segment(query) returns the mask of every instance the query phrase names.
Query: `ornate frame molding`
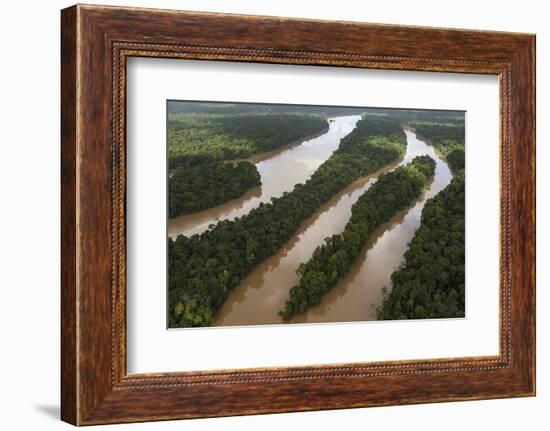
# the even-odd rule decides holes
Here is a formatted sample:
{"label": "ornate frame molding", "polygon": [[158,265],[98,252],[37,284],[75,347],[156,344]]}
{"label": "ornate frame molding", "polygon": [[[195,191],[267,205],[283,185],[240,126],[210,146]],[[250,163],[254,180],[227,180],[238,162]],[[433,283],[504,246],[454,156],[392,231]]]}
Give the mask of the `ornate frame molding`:
{"label": "ornate frame molding", "polygon": [[[345,23],[78,5],[62,11],[62,419],[74,424],[89,424],[381,405],[533,395],[535,370],[534,283],[535,200],[534,177],[534,35]],[[500,354],[495,357],[446,358],[429,360],[280,368],[126,375],[125,276],[125,136],[126,58],[133,56],[373,68],[494,74],[500,76],[501,130],[501,303]],[[310,35],[338,34],[338,39],[312,41]],[[270,29],[258,35],[252,35],[259,26]],[[207,34],[202,27],[219,29]],[[261,392],[263,396],[251,397],[250,392]],[[406,56],[401,52],[406,48],[413,54]],[[286,37],[277,36],[282,28]]]}

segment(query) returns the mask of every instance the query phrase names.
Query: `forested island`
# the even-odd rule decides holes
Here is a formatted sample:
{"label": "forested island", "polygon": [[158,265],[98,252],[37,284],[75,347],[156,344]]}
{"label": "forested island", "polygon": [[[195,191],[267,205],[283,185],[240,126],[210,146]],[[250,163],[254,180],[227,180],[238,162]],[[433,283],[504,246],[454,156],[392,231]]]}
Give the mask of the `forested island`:
{"label": "forested island", "polygon": [[[306,238],[312,245],[294,254],[282,281],[250,304],[249,308],[264,310],[273,316],[264,323],[307,322],[311,313],[324,313],[327,296],[346,304],[345,293],[337,293],[346,277],[371,253],[370,246],[390,224],[411,223],[400,214],[416,213],[391,265],[374,269],[388,277],[377,288],[381,299],[371,303],[372,314],[359,312],[370,319],[410,319],[463,317],[465,312],[464,250],[465,142],[464,112],[452,111],[233,103],[168,101],[167,118],[168,160],[167,175],[169,223],[199,216],[198,229],[178,230],[168,241],[168,324],[170,328],[200,327],[220,324],[220,315],[241,310],[248,300],[247,289],[264,290],[262,280],[284,261],[284,256],[302,237],[310,225],[321,224],[324,233]],[[279,162],[265,165],[257,161],[283,154],[282,161],[294,155],[300,163]],[[341,218],[339,229],[318,218],[329,211]],[[305,170],[301,178],[293,178],[290,166]],[[345,312],[325,321],[348,321]],[[255,324],[255,320],[229,319],[244,324]],[[346,210],[342,204],[351,200]]]}
{"label": "forested island", "polygon": [[291,288],[289,293],[290,297],[281,313],[283,319],[287,320],[319,303],[324,295],[333,288],[346,273],[351,265],[360,253],[369,237],[376,228],[389,220],[393,215],[407,207],[419,196],[434,173],[435,163],[429,156],[419,156],[406,166],[401,166],[390,172],[381,176],[375,184],[359,198],[352,208],[352,215],[342,234],[334,235],[326,239],[324,244],[316,249],[311,259],[306,263],[299,264],[298,272],[301,277],[298,285]]}
{"label": "forested island", "polygon": [[322,164],[305,184],[297,184],[292,191],[272,200],[271,204],[263,204],[246,215],[232,221],[222,221],[205,232],[191,237],[180,236],[175,241],[169,240],[169,322],[171,327],[205,326],[212,322],[217,311],[231,290],[260,262],[271,255],[291,237],[305,219],[313,214],[321,204],[355,180],[369,174],[398,159],[404,152],[406,139],[399,122],[394,119],[367,116],[358,122],[355,129],[341,141],[340,146],[326,162]]}

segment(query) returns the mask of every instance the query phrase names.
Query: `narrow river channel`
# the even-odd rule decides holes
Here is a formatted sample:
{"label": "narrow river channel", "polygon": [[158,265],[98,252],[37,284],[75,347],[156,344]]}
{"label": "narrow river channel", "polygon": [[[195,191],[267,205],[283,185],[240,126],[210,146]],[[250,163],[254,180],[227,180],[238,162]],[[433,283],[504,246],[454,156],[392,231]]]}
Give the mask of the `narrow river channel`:
{"label": "narrow river channel", "polygon": [[361,115],[335,117],[328,120],[328,131],[318,136],[266,153],[252,157],[249,160],[256,165],[261,177],[261,186],[250,190],[240,198],[231,201],[217,207],[172,219],[168,223],[168,236],[173,239],[179,235],[191,236],[205,231],[210,224],[214,224],[221,220],[232,219],[246,214],[263,202],[270,202],[271,198],[280,196],[286,191],[291,191],[296,184],[305,182],[326,159],[339,147],[340,141],[354,129]]}
{"label": "narrow river channel", "polygon": [[[218,319],[212,326],[227,325],[278,324],[283,323],[278,313],[283,307],[288,297],[288,289],[298,283],[296,271],[299,264],[308,260],[317,246],[321,245],[325,237],[342,232],[351,214],[351,206],[376,180],[379,175],[392,169],[399,165],[406,164],[419,155],[428,154],[437,161],[434,178],[428,189],[415,203],[412,207],[398,214],[375,232],[345,279],[324,298],[321,304],[296,317],[292,323],[340,322],[376,320],[376,307],[381,305],[383,287],[391,288],[390,276],[402,261],[404,252],[419,226],[422,209],[426,201],[448,185],[452,175],[447,165],[432,147],[417,138],[414,131],[405,129],[407,140],[407,150],[402,160],[354,183],[335,196],[314,215],[305,221],[295,236],[274,255],[256,267],[230,295],[220,311]],[[280,167],[286,176],[294,167]]]}

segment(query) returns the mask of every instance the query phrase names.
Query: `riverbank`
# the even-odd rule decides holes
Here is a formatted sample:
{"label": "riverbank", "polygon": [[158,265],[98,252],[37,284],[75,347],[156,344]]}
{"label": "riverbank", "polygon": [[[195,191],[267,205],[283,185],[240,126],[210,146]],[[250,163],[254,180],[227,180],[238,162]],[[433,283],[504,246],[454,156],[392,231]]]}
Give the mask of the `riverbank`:
{"label": "riverbank", "polygon": [[330,157],[338,148],[341,140],[353,130],[360,116],[337,117],[333,122],[327,122],[327,131],[319,136],[304,139],[286,149],[276,151],[271,157],[255,164],[261,178],[261,186],[248,191],[242,196],[215,207],[202,211],[185,215],[168,220],[167,230],[169,238],[175,238],[180,235],[190,236],[204,232],[211,224],[215,224],[223,220],[232,220],[238,217],[245,215],[262,203],[270,203],[272,198],[281,196],[286,192],[290,192],[296,184],[306,182],[320,165]]}
{"label": "riverbank", "polygon": [[[256,208],[244,216],[231,221],[219,223],[202,234],[191,237],[178,237],[176,241],[169,242],[169,327],[208,326],[212,324],[219,310],[232,290],[260,263],[277,252],[286,242],[294,236],[304,220],[317,212],[320,206],[357,179],[375,171],[399,158],[406,145],[406,137],[398,122],[392,119],[373,119],[356,117],[342,118],[331,127],[334,132],[332,137],[339,140],[332,143],[338,148],[319,167],[313,166],[313,173],[304,183],[296,182],[291,191]],[[312,168],[310,160],[294,158],[290,162],[298,163],[300,167]],[[295,172],[280,170],[274,173],[277,180],[285,179]],[[316,155],[315,139],[299,147],[313,151],[312,155]],[[343,128],[354,131],[341,139]]]}
{"label": "riverbank", "polygon": [[287,321],[320,303],[325,295],[337,286],[346,275],[374,231],[391,219],[394,215],[407,208],[421,195],[435,171],[435,160],[428,155],[416,157],[409,163],[381,176],[369,190],[360,196],[356,203],[352,206],[352,213],[343,232],[325,239],[324,243],[315,250],[311,258],[299,266],[300,281],[289,292],[289,298],[280,313],[284,320]]}
{"label": "riverbank", "polygon": [[441,158],[449,165],[449,163],[446,158],[444,154],[439,150],[432,140],[423,135],[419,134],[414,127],[403,125],[403,129],[411,132],[414,133],[419,140],[424,142],[433,148],[434,152]]}
{"label": "riverbank", "polygon": [[324,204],[319,209],[315,214],[305,220],[292,238],[280,248],[276,254],[270,257],[256,267],[231,293],[220,310],[217,320],[211,326],[229,326],[259,324],[282,324],[283,320],[277,312],[283,307],[288,296],[288,290],[285,286],[291,287],[299,281],[296,271],[299,264],[311,256],[316,247],[322,244],[324,239],[331,234],[342,232],[351,214],[351,207],[358,197],[374,184],[379,176],[394,169],[403,162],[403,156],[399,160],[355,181]]}
{"label": "riverbank", "polygon": [[303,143],[321,136],[327,133],[330,128],[328,120],[325,128],[320,130],[320,131],[302,138],[283,145],[272,150],[254,155],[246,158],[230,160],[226,161],[226,163],[231,163],[248,162],[254,164],[273,158],[284,152],[294,148],[295,147],[303,144]]}
{"label": "riverbank", "polygon": [[377,320],[376,308],[382,305],[384,287],[391,288],[391,274],[400,264],[411,240],[420,225],[422,210],[427,200],[445,187],[451,180],[452,174],[444,159],[437,154],[434,148],[416,137],[414,132],[404,128],[407,136],[407,147],[405,155],[398,161],[354,182],[320,208],[318,212],[306,220],[298,231],[277,253],[256,267],[231,293],[223,305],[213,326],[229,326],[263,324],[284,324],[283,320],[277,313],[282,307],[288,297],[288,289],[298,282],[297,268],[300,263],[308,260],[317,246],[328,236],[342,232],[351,214],[351,207],[376,181],[379,176],[411,161],[415,156],[426,154],[437,160],[434,178],[428,183],[428,189],[408,208],[399,213],[374,232],[345,278],[323,298],[322,303],[291,319],[288,323],[318,323]]}
{"label": "riverbank", "polygon": [[431,139],[424,135],[417,132],[417,129],[411,126],[401,126],[405,129],[411,131],[416,134],[417,137],[425,142],[433,148],[436,153],[447,163],[455,175],[459,174],[465,167],[465,149],[464,145],[459,144],[445,153],[439,149],[437,144]]}
{"label": "riverbank", "polygon": [[[236,212],[243,209],[247,202],[262,195],[262,183],[258,186],[250,188],[240,195],[230,200],[213,207],[168,219],[168,236],[173,239],[181,234],[191,235],[196,234],[207,228],[210,222],[222,219],[224,214]],[[318,132],[289,143],[270,151],[261,153],[247,158],[230,160],[224,162],[236,165],[241,162],[247,162],[255,165],[259,163],[273,158],[302,144],[325,134],[330,130],[328,120],[326,127]],[[197,226],[197,229],[191,229],[192,226]]]}

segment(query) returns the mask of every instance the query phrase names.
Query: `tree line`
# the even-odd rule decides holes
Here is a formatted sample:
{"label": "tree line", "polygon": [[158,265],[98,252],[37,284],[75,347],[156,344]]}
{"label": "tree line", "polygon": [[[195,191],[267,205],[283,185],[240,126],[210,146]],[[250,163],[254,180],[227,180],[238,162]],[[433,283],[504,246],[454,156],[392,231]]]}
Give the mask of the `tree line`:
{"label": "tree line", "polygon": [[261,185],[260,175],[254,164],[242,161],[235,163],[224,163],[207,156],[181,156],[171,161],[172,170],[169,175],[168,188],[169,192],[168,207],[169,218],[174,218],[180,215],[187,214],[213,207],[241,196],[248,190]]}
{"label": "tree line", "polygon": [[292,113],[309,114],[313,113],[317,114],[321,114],[325,116],[360,115],[370,108],[354,107],[330,106],[308,105],[280,104],[258,103],[242,103],[220,102],[168,101],[168,113],[199,113],[222,114],[251,113],[255,114],[260,113],[282,113],[287,114]]}
{"label": "tree line", "polygon": [[259,206],[240,218],[221,221],[201,234],[190,237],[180,236],[175,240],[169,240],[169,327],[207,326],[212,323],[219,309],[229,294],[255,266],[273,254],[293,236],[303,221],[315,213],[321,205],[356,179],[369,174],[398,159],[404,152],[406,145],[406,137],[398,121],[393,119],[365,117],[357,123],[356,128],[342,140],[339,147],[313,174],[304,184],[297,184],[292,191]]}
{"label": "tree line", "polygon": [[168,135],[169,157],[177,155],[208,155],[220,160],[229,160],[243,158],[275,149],[282,145],[298,140],[327,129],[328,124],[325,118],[319,115],[291,114],[246,113],[242,114],[193,114],[175,113],[168,116]]}
{"label": "tree line", "polygon": [[460,122],[443,123],[429,122],[412,122],[411,126],[415,128],[416,132],[420,135],[430,140],[435,147],[440,151],[447,161],[453,173],[459,173],[465,166],[465,133],[464,120]]}
{"label": "tree line", "polygon": [[170,218],[210,208],[241,196],[248,190],[261,184],[259,172],[254,165],[246,161],[227,164],[227,160],[237,159],[268,151],[327,129],[329,124],[324,119],[317,116],[293,114],[255,114],[227,115],[195,114],[173,113],[168,116],[168,147],[169,151],[168,172],[168,205]]}
{"label": "tree line", "polygon": [[422,212],[421,225],[410,244],[400,268],[392,274],[392,288],[390,294],[386,292],[382,307],[379,310],[379,319],[415,319],[464,317],[465,313],[465,184],[464,171],[455,176],[447,187],[427,202]]}
{"label": "tree line", "polygon": [[408,207],[419,197],[435,170],[435,161],[428,156],[418,156],[406,166],[401,166],[390,172],[381,176],[366,192],[362,194],[352,208],[352,213],[343,233],[333,235],[325,240],[324,244],[316,248],[310,260],[300,265],[297,271],[300,277],[299,284],[290,289],[289,297],[284,309],[279,312],[284,320],[288,320],[294,316],[305,311],[314,306],[320,304],[322,297],[336,286],[341,278],[347,274],[352,264],[360,254],[365,244],[375,229],[387,221],[398,212]]}

